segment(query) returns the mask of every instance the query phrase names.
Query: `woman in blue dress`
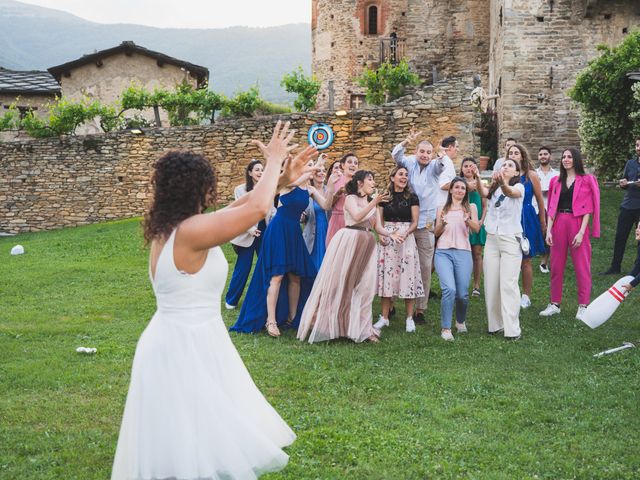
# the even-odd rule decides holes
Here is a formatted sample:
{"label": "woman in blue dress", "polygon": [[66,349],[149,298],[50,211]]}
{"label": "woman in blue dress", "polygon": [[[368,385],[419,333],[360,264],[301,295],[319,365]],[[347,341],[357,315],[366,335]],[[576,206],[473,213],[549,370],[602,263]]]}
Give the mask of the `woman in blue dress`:
{"label": "woman in blue dress", "polygon": [[[232,309],[236,308],[243,293],[250,273],[253,262],[254,254],[257,256],[261,245],[261,235],[266,229],[268,216],[231,241],[232,246],[237,255],[237,259],[225,299],[225,308]],[[250,161],[245,170],[245,183],[237,186],[234,190],[234,199],[237,200],[252,191],[255,185],[261,178],[263,171],[263,166],[261,161],[255,159]]]}
{"label": "woman in blue dress", "polygon": [[534,196],[538,205],[544,205],[539,178],[531,165],[528,153],[523,146],[516,144],[508,148],[508,158],[518,163],[522,174],[520,180],[525,189],[521,221],[523,232],[530,244],[530,253],[523,257],[521,267],[523,292],[521,299],[521,308],[525,309],[531,306],[531,298],[533,279],[532,258],[546,253],[544,238],[546,234],[546,225],[545,210],[541,208],[538,214],[532,204]]}
{"label": "woman in blue dress", "polygon": [[[303,214],[303,220],[304,224],[303,233],[303,237],[316,269],[319,271],[321,265],[326,251],[326,237],[328,229],[328,213],[331,209],[335,183],[340,177],[339,171],[329,178],[325,185],[324,181],[326,177],[324,166],[319,166],[315,172],[309,183],[308,189],[311,197],[307,208]],[[324,160],[326,160],[325,154],[322,154]]]}
{"label": "woman in blue dress", "polygon": [[250,284],[238,318],[230,330],[245,333],[257,332],[266,327],[268,335],[275,337],[280,335],[278,325],[297,328],[302,311],[316,275],[317,271],[305,244],[300,226],[300,217],[309,204],[310,192],[301,186],[305,186],[312,174],[306,174],[293,185],[281,190],[278,201],[279,205],[263,236],[262,245]]}

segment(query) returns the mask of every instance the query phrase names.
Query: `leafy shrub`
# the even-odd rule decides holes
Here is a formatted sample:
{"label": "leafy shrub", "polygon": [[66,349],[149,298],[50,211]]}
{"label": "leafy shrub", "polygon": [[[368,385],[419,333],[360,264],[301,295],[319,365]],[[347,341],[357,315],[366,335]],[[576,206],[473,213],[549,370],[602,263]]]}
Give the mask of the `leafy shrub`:
{"label": "leafy shrub", "polygon": [[260,96],[259,88],[257,86],[253,86],[246,91],[237,93],[233,98],[228,100],[222,111],[223,116],[227,116],[252,117],[263,104],[264,102]]}
{"label": "leafy shrub", "polygon": [[320,83],[313,75],[310,77],[305,75],[301,66],[297,69],[290,73],[284,75],[281,84],[287,92],[294,93],[298,95],[294,102],[294,108],[298,111],[305,112],[309,111],[315,107],[317,97],[320,87]]}
{"label": "leafy shrub", "polygon": [[20,112],[17,108],[15,103],[10,105],[8,109],[0,117],[0,131],[17,130],[20,126]]}
{"label": "leafy shrub", "polygon": [[640,121],[632,114],[640,109],[640,98],[635,97],[626,74],[635,70],[640,70],[640,30],[628,35],[621,44],[613,48],[602,45],[597,48],[601,53],[597,59],[592,60],[578,76],[574,87],[569,93],[570,97],[580,105],[582,111],[579,130],[583,149],[587,155],[590,163],[595,166],[598,174],[604,178],[617,178],[624,164],[623,160],[629,158],[633,151],[634,136],[640,133]]}
{"label": "leafy shrub", "polygon": [[357,80],[359,85],[366,88],[366,100],[369,104],[378,105],[396,99],[404,94],[408,86],[420,84],[420,79],[415,73],[411,72],[408,64],[405,59],[396,65],[386,62],[380,65],[377,70],[366,69]]}

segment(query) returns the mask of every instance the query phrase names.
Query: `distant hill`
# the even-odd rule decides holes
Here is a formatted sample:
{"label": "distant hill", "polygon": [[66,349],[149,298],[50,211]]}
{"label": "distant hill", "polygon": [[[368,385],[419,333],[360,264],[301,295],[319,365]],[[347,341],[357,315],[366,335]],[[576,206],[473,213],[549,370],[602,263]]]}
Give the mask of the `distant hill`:
{"label": "distant hill", "polygon": [[26,4],[12,0],[0,0],[0,66],[11,69],[42,70],[76,59],[85,54],[115,46],[126,40],[130,40],[141,46],[193,63],[209,68],[211,89],[230,95],[239,89],[245,89],[258,81],[263,97],[275,102],[286,102],[292,98],[279,85],[282,75],[301,65],[308,73],[311,62],[311,33],[309,24],[295,24],[264,28],[234,27],[223,29],[177,29],[157,28],[127,24],[101,24],[88,21],[62,11]]}

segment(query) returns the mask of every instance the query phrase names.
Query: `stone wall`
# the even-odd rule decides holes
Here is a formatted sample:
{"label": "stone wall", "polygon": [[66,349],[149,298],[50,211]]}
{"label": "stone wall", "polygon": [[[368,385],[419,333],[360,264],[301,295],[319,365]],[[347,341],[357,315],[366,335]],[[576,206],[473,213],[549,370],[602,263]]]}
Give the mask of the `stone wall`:
{"label": "stone wall", "polygon": [[[329,108],[330,82],[334,93],[334,109],[349,108],[351,95],[365,93],[354,80],[366,68],[377,68],[380,61],[380,38],[388,38],[393,31],[404,44],[405,58],[426,83],[432,83],[434,67],[440,79],[466,72],[478,72],[486,76],[488,69],[489,47],[489,22],[487,0],[312,0],[313,72],[322,83],[317,105],[320,110]],[[373,5],[379,9],[378,34],[368,35],[366,29],[366,9]]]}
{"label": "stone wall", "polygon": [[578,111],[572,105],[566,93],[574,85],[577,73],[586,66],[588,61],[597,56],[596,46],[602,43],[612,46],[617,45],[632,28],[640,26],[640,3],[636,0],[554,0],[491,0],[491,61],[489,91],[502,91],[497,106],[501,145],[506,137],[514,137],[533,150],[543,144],[557,149],[579,144],[578,127]]}
{"label": "stone wall", "polygon": [[[149,197],[149,178],[153,162],[165,152],[177,148],[194,150],[203,154],[213,163],[218,176],[218,198],[222,204],[232,198],[233,188],[244,181],[244,168],[251,158],[260,155],[250,143],[251,138],[268,139],[277,117],[266,117],[240,120],[228,120],[209,126],[145,130],[144,135],[135,135],[128,132],[0,143],[0,232],[16,233],[73,226],[141,215],[147,205]],[[340,158],[345,152],[353,152],[360,158],[362,168],[371,169],[384,176],[394,164],[389,152],[395,144],[404,139],[412,127],[422,130],[423,136],[436,143],[447,134],[459,137],[463,155],[473,152],[472,125],[474,117],[468,99],[472,86],[470,78],[458,78],[432,86],[413,96],[403,98],[382,108],[352,112],[344,118],[324,113],[294,114],[289,116],[298,132],[296,143],[305,144],[308,128],[315,122],[331,123],[335,133],[335,142],[328,151],[331,160]],[[386,181],[379,177],[381,185]]]}

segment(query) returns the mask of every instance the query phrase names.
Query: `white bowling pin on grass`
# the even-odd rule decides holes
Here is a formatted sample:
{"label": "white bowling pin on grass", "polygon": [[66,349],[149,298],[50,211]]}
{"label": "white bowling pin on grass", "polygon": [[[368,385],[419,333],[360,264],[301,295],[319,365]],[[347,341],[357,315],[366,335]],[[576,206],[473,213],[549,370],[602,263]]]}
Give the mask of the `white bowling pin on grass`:
{"label": "white bowling pin on grass", "polygon": [[606,322],[613,314],[629,293],[620,287],[623,285],[628,284],[635,278],[631,276],[625,276],[617,281],[606,291],[589,304],[581,318],[581,320],[591,328],[594,329]]}

